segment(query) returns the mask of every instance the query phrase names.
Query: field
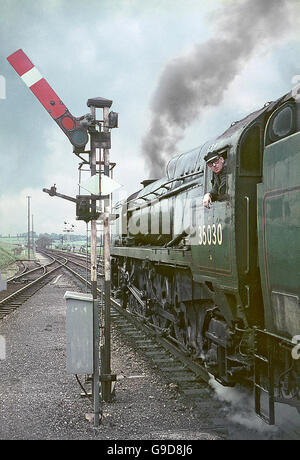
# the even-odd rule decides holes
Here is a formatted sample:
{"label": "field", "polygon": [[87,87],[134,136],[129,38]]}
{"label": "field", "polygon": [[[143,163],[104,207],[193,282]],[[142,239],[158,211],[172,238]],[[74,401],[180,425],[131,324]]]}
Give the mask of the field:
{"label": "field", "polygon": [[[18,237],[0,237],[0,270],[5,268],[9,265],[18,260],[28,259],[28,251],[26,246],[27,242],[26,238]],[[51,247],[54,249],[61,249],[78,252],[86,253],[86,241],[87,240],[83,239],[72,241],[72,237],[69,242],[68,239],[64,238],[63,244],[60,238],[52,241]],[[33,259],[32,248],[30,251],[30,258]],[[90,253],[90,240],[89,242],[88,252]],[[98,253],[100,252],[99,245],[96,252]]]}
{"label": "field", "polygon": [[0,238],[0,269],[5,267],[10,264],[19,259],[27,259],[28,255],[23,240],[15,238]]}

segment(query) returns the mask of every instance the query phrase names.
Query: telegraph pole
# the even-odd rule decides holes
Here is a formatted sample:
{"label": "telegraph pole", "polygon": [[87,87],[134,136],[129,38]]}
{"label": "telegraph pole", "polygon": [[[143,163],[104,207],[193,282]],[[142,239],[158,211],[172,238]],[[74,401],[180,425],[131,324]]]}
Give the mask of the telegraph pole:
{"label": "telegraph pole", "polygon": [[88,222],[86,222],[86,292],[88,292]]}
{"label": "telegraph pole", "polygon": [[32,234],[32,249],[33,259],[35,259],[35,246],[34,231],[34,224],[33,217],[34,217],[32,213],[32,226],[31,230]]}
{"label": "telegraph pole", "polygon": [[27,196],[28,204],[28,235],[27,241],[28,249],[28,260],[30,260],[30,201],[31,197],[29,196]]}

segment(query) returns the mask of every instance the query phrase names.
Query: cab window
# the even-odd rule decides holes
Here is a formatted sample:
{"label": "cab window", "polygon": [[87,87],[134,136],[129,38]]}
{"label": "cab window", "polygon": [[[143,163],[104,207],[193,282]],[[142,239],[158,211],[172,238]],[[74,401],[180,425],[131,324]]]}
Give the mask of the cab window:
{"label": "cab window", "polygon": [[259,124],[256,124],[249,129],[244,135],[242,139],[240,150],[240,176],[261,176],[261,128]]}
{"label": "cab window", "polygon": [[295,132],[296,122],[296,118],[295,107],[293,103],[289,102],[281,107],[271,116],[267,126],[266,133],[266,137],[265,141],[266,145],[270,144],[290,135]]}

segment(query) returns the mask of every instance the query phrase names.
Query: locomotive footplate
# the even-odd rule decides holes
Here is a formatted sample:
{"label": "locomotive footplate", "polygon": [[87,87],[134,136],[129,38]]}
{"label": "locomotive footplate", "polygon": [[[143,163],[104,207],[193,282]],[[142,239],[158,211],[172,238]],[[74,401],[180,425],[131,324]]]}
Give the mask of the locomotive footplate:
{"label": "locomotive footplate", "polygon": [[190,250],[186,248],[184,249],[164,248],[152,247],[148,248],[130,247],[126,247],[116,246],[111,248],[111,252],[112,256],[128,257],[136,259],[147,260],[166,264],[180,267],[191,266],[192,262],[192,255]]}

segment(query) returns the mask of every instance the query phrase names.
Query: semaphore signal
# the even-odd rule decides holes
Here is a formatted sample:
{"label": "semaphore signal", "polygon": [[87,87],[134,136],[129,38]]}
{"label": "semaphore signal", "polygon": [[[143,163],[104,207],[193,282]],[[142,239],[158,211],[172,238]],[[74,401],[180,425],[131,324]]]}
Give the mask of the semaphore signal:
{"label": "semaphore signal", "polygon": [[82,151],[88,141],[88,137],[86,120],[86,116],[76,118],[71,113],[45,79],[21,48],[7,58],[8,61],[47,111],[53,119],[67,136],[77,151]]}

